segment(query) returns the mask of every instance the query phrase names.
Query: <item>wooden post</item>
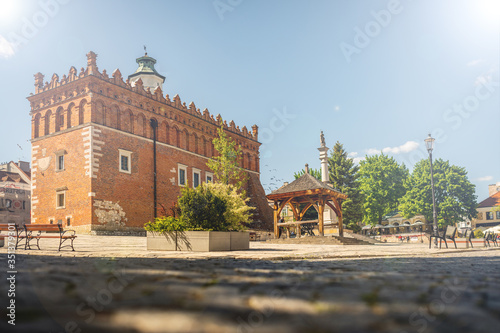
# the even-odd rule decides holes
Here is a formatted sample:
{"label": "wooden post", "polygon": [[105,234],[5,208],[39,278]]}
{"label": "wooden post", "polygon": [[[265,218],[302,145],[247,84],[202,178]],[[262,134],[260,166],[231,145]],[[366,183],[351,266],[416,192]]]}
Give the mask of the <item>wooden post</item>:
{"label": "wooden post", "polygon": [[301,226],[302,225],[298,224],[296,229],[297,237],[300,238],[301,236]]}
{"label": "wooden post", "polygon": [[324,236],[324,221],[323,217],[324,211],[324,202],[321,198],[318,203],[318,222],[319,234],[320,236]]}
{"label": "wooden post", "polygon": [[[339,232],[339,236],[342,237],[343,237],[343,214],[341,209],[340,207],[339,213],[340,213],[338,217]],[[340,203],[339,207],[341,205]]]}
{"label": "wooden post", "polygon": [[278,202],[276,201],[274,201],[274,207],[273,205],[274,213],[274,229],[275,239],[278,239],[279,237],[279,232],[278,223],[279,219],[278,206]]}

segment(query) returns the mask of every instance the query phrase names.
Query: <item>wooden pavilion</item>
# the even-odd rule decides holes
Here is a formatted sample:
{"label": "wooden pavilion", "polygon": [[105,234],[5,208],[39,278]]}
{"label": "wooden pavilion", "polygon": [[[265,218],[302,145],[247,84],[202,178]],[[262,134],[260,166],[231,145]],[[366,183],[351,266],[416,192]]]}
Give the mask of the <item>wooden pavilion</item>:
{"label": "wooden pavilion", "polygon": [[[297,226],[297,236],[300,237],[301,231],[301,225],[305,223],[311,223],[311,221],[302,221],[305,213],[312,205],[318,213],[318,227],[320,236],[324,236],[324,220],[323,215],[326,206],[330,207],[336,214],[338,219],[339,236],[343,236],[343,227],[342,210],[341,205],[343,200],[347,199],[347,195],[340,192],[326,182],[322,182],[309,174],[308,166],[306,165],[306,172],[299,178],[289,184],[282,187],[274,191],[266,197],[273,202],[274,218],[274,229],[275,237],[279,238],[279,227],[284,227]],[[286,205],[290,206],[294,216],[295,222],[279,223],[280,214]],[[300,209],[301,203],[306,205]]]}

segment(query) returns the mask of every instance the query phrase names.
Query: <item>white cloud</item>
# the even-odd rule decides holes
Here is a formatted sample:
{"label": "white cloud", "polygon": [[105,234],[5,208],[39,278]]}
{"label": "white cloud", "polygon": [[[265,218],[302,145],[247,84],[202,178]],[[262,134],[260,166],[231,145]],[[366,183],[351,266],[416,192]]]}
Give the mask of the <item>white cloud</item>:
{"label": "white cloud", "polygon": [[360,164],[358,163],[366,158],[364,157],[355,157],[354,159],[353,157],[353,162],[357,164]]}
{"label": "white cloud", "polygon": [[468,67],[476,66],[477,65],[485,61],[482,59],[477,59],[472,61],[471,61],[468,63],[467,64]]}
{"label": "white cloud", "polygon": [[418,143],[414,141],[408,141],[402,145],[395,147],[386,147],[382,149],[383,154],[384,153],[390,153],[394,154],[407,153],[415,150],[419,148],[419,143]]}
{"label": "white cloud", "polygon": [[493,177],[491,176],[486,176],[477,178],[476,177],[476,181],[482,182],[485,181],[489,181],[493,180]]}
{"label": "white cloud", "polygon": [[475,86],[483,85],[493,80],[491,75],[481,75],[477,77],[474,83]]}
{"label": "white cloud", "polygon": [[374,148],[369,148],[371,149],[366,149],[365,151],[367,155],[371,155],[378,154],[382,151],[381,150]]}
{"label": "white cloud", "polygon": [[0,57],[4,58],[8,58],[14,55],[15,52],[14,51],[13,45],[6,39],[1,35],[0,36]]}
{"label": "white cloud", "polygon": [[336,105],[334,108],[335,111],[339,111],[340,110],[340,106]]}
{"label": "white cloud", "polygon": [[354,157],[358,156],[358,153],[356,152],[350,152],[348,155],[348,157],[354,158]]}

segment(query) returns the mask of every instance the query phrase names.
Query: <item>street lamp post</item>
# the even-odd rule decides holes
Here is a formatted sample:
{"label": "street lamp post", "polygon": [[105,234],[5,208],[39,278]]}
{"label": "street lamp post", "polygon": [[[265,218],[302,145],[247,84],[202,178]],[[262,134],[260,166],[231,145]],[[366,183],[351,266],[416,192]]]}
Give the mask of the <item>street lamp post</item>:
{"label": "street lamp post", "polygon": [[433,174],[432,153],[435,139],[431,137],[430,133],[428,137],[424,140],[429,154],[430,165],[431,181],[432,194],[433,210],[433,230],[435,238],[434,237],[435,241],[434,243],[436,249],[438,246],[437,235],[438,237],[437,215],[436,212],[435,196],[435,192]]}

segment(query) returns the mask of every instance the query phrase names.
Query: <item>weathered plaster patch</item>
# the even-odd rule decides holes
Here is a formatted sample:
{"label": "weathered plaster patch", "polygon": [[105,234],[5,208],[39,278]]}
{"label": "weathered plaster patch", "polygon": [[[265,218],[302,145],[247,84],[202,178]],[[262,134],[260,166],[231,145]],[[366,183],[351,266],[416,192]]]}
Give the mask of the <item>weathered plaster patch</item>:
{"label": "weathered plaster patch", "polygon": [[96,200],[94,202],[94,207],[97,207],[94,211],[99,223],[106,226],[111,227],[121,227],[125,226],[128,219],[125,216],[125,212],[118,202],[116,204],[110,201]]}

